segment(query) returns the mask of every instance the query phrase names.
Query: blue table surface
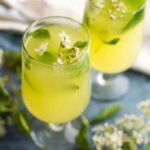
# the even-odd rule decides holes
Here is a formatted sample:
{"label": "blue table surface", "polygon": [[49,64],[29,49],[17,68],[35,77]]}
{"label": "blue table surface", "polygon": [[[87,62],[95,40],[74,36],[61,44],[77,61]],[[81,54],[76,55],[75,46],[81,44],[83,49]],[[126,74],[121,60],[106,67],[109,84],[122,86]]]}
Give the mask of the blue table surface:
{"label": "blue table surface", "polygon": [[[146,75],[135,72],[131,70],[128,71],[124,73],[130,80],[130,88],[127,94],[123,97],[116,101],[110,102],[104,102],[96,101],[91,99],[90,103],[85,113],[88,117],[92,117],[98,113],[101,109],[102,108],[117,102],[119,102],[123,104],[123,108],[114,118],[109,120],[111,123],[116,118],[126,113],[130,114],[132,113],[136,114],[140,114],[140,110],[139,112],[136,107],[139,102],[150,98],[150,77],[146,76]],[[4,137],[0,138],[0,150],[36,150],[38,149],[34,144],[30,138],[31,137],[26,136],[19,132],[18,131],[15,127],[9,127],[7,131],[7,133]],[[13,50],[19,50],[21,46],[21,35],[15,33],[0,31],[0,48],[8,49]],[[63,150],[69,149],[65,147],[61,149]],[[56,149],[57,150],[57,146]]]}

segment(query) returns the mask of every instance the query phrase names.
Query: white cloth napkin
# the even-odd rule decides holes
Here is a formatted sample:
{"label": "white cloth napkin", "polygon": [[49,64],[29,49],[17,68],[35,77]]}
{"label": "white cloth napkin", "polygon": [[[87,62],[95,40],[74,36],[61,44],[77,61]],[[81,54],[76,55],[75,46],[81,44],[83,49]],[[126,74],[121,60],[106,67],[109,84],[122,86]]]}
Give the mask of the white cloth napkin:
{"label": "white cloth napkin", "polygon": [[144,31],[144,38],[140,53],[137,58],[137,59],[132,68],[136,70],[140,71],[148,75],[150,75],[150,0],[148,0],[147,3],[147,7],[145,15]]}

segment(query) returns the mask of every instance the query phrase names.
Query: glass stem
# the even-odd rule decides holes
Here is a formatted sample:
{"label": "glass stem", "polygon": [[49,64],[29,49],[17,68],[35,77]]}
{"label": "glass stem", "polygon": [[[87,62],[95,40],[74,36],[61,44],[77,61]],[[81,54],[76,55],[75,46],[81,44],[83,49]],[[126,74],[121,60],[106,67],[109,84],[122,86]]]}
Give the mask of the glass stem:
{"label": "glass stem", "polygon": [[127,78],[126,77],[122,75],[112,74],[104,74],[97,72],[93,72],[93,76],[92,93],[93,93],[92,96],[94,99],[103,100],[108,100],[106,101],[112,100],[116,100],[124,95],[127,91],[129,86],[129,82]]}
{"label": "glass stem", "polygon": [[104,85],[112,82],[116,77],[116,75],[114,74],[104,74],[98,73],[97,78],[97,79],[100,84],[100,85]]}
{"label": "glass stem", "polygon": [[56,124],[50,123],[49,126],[51,130],[55,132],[59,132],[63,131],[66,125],[67,124]]}

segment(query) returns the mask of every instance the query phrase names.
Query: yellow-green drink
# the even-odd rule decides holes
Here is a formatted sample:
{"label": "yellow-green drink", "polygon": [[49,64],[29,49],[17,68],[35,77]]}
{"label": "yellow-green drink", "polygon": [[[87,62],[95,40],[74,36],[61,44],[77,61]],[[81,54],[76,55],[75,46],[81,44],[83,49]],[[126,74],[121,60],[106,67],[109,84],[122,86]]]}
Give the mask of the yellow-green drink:
{"label": "yellow-green drink", "polygon": [[89,101],[91,89],[90,88],[91,84],[90,75],[90,68],[88,55],[89,43],[89,36],[87,32],[84,27],[80,24],[72,20],[65,18],[53,17],[49,17],[51,18],[46,18],[35,23],[27,30],[23,40],[24,44],[22,53],[23,61],[22,68],[23,66],[22,79],[22,87],[23,97],[25,104],[31,113],[38,118],[46,122],[53,123],[65,123],[74,119],[80,115],[85,109]]}
{"label": "yellow-green drink", "polygon": [[124,71],[132,65],[139,51],[140,46],[142,41],[142,36],[143,22],[144,12],[145,0],[88,0],[85,11],[84,22],[88,27],[91,33],[92,37],[92,49],[90,54],[92,66],[95,69],[104,73],[116,73]]}
{"label": "yellow-green drink", "polygon": [[94,73],[93,80],[93,90],[92,94],[93,98],[100,99],[110,100],[111,99],[118,99],[128,91],[129,81],[124,76],[120,75],[116,76],[116,74],[124,71],[132,65],[136,58],[139,52],[142,40],[143,23],[145,4],[145,0],[87,0],[83,22],[87,25],[89,30],[91,34],[92,43],[92,47],[90,53],[91,66],[99,73]]}

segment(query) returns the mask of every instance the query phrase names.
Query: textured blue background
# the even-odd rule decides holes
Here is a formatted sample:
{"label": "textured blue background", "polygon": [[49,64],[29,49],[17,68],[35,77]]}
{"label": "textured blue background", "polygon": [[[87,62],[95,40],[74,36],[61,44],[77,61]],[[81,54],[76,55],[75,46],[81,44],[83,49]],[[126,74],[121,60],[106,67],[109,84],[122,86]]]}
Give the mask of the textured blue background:
{"label": "textured blue background", "polygon": [[[124,73],[124,74],[129,77],[130,81],[130,88],[128,93],[123,97],[116,101],[110,102],[103,102],[91,100],[91,101],[85,113],[90,117],[91,117],[97,114],[101,109],[102,108],[117,102],[119,102],[123,104],[123,109],[112,119],[108,121],[112,122],[117,117],[121,116],[125,113],[133,113],[140,114],[140,113],[136,108],[136,106],[140,101],[145,100],[150,98],[150,77],[146,76],[146,75],[135,72],[131,70],[128,71]],[[9,127],[6,136],[2,138],[0,138],[0,150],[36,150],[38,149],[34,144],[30,138],[18,132],[18,130],[14,127]],[[0,34],[0,48],[2,48],[12,50],[19,50],[21,45],[21,35],[14,33],[7,32],[1,31]],[[71,150],[74,148],[68,148],[67,144],[66,147],[62,147],[61,150]],[[55,149],[56,150],[57,150],[57,145]]]}

